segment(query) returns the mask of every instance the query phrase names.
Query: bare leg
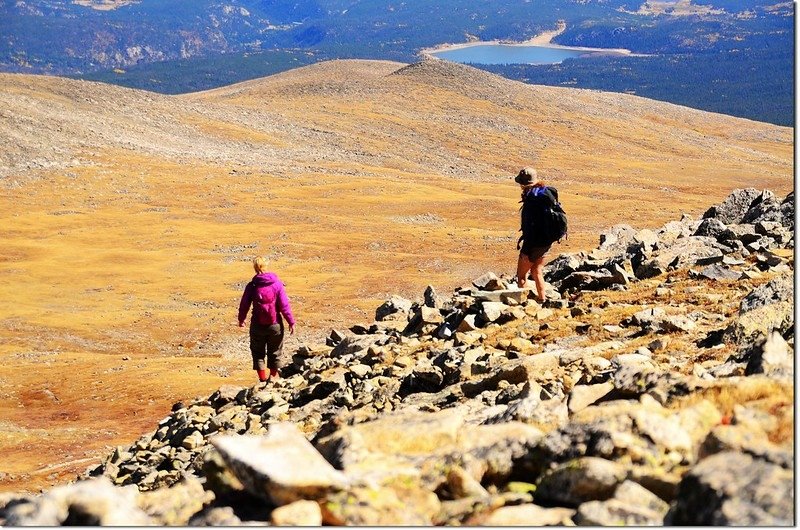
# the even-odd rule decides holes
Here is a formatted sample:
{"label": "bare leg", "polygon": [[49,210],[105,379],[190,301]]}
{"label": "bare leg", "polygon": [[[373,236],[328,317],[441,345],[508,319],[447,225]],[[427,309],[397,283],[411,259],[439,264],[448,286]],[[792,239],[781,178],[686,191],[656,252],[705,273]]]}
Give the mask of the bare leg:
{"label": "bare leg", "polygon": [[517,283],[519,288],[524,288],[525,286],[529,271],[530,271],[533,264],[526,255],[520,253],[518,261],[516,277],[517,277]]}
{"label": "bare leg", "polygon": [[538,295],[537,299],[540,303],[545,301],[545,283],[543,275],[544,262],[545,258],[544,256],[540,256],[532,262],[532,267],[533,277],[537,290]]}

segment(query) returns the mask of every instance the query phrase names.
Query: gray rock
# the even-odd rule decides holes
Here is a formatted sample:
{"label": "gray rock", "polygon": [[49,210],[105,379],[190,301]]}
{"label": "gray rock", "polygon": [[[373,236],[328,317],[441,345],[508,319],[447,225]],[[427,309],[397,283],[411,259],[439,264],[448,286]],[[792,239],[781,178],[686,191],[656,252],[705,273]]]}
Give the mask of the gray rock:
{"label": "gray rock", "polygon": [[625,504],[644,508],[660,514],[661,520],[668,511],[669,505],[654,493],[637,483],[630,480],[626,480],[619,485],[615,491],[613,498]]}
{"label": "gray rock", "polygon": [[702,459],[714,454],[728,451],[741,452],[788,469],[792,468],[794,459],[792,451],[784,449],[770,442],[767,433],[759,426],[752,423],[719,425],[710,432],[700,447],[699,456]]}
{"label": "gray rock", "polygon": [[756,341],[774,331],[782,335],[787,334],[794,326],[794,305],[793,301],[794,289],[790,275],[782,275],[755,289],[742,299],[738,317],[725,332],[726,339],[739,344],[741,352],[751,348]]}
{"label": "gray rock", "polygon": [[571,391],[568,404],[569,412],[575,412],[581,410],[593,404],[613,390],[614,386],[612,382],[591,385],[576,385]]}
{"label": "gray rock", "polygon": [[444,318],[440,310],[435,308],[426,306],[423,306],[419,308],[417,315],[423,324],[439,324],[444,322]]}
{"label": "gray rock", "polygon": [[407,318],[412,306],[412,302],[402,297],[396,296],[392,296],[389,300],[376,309],[375,318],[376,321],[382,321],[391,318],[407,319]]}
{"label": "gray rock", "polygon": [[600,250],[617,249],[615,248],[624,249],[632,242],[637,232],[637,230],[626,224],[618,224],[606,230],[602,231],[599,237],[599,246]]}
{"label": "gray rock", "polygon": [[230,403],[234,403],[243,404],[247,393],[247,389],[243,387],[230,385],[223,385],[213,394],[209,397],[209,401],[212,407],[218,409]]}
{"label": "gray rock", "polygon": [[181,447],[190,450],[195,450],[206,442],[201,432],[195,430],[185,437],[181,443]]}
{"label": "gray rock", "polygon": [[364,378],[372,373],[372,369],[370,366],[362,364],[355,364],[350,367],[350,371],[358,377],[360,378]]}
{"label": "gray rock", "polygon": [[571,254],[561,254],[556,259],[544,266],[544,273],[545,279],[549,282],[557,282],[568,276],[570,274],[580,269],[582,265],[582,256]]}
{"label": "gray rock", "polygon": [[186,526],[192,517],[201,511],[214,500],[215,496],[211,491],[206,491],[202,482],[194,476],[187,475],[179,483],[167,488],[162,488],[141,494],[138,500],[139,507],[152,517],[154,523],[163,526]]}
{"label": "gray rock", "polygon": [[460,387],[464,396],[473,397],[487,390],[497,389],[501,381],[506,381],[512,384],[516,384],[551,379],[559,367],[559,355],[554,352],[545,352],[538,354],[526,356],[518,360],[503,363],[499,368],[480,380],[463,382]]}
{"label": "gray rock", "polygon": [[712,238],[699,236],[691,236],[686,238],[680,239],[667,248],[659,251],[655,256],[649,259],[645,257],[639,258],[640,264],[635,267],[636,278],[643,279],[655,277],[667,270],[694,265],[699,261],[712,259],[721,259],[724,254],[725,247]]}
{"label": "gray rock", "polygon": [[721,220],[714,218],[707,218],[702,220],[702,221],[693,235],[711,237],[715,239],[719,239],[719,236],[728,228]]}
{"label": "gray rock", "polygon": [[611,497],[619,484],[625,479],[626,473],[622,465],[602,458],[590,457],[583,457],[562,464],[544,475],[538,482],[536,494],[537,501],[573,507],[592,500],[604,500]]}
{"label": "gray rock", "polygon": [[792,275],[786,274],[774,278],[767,283],[756,288],[745,296],[740,303],[740,313],[745,313],[767,305],[779,302],[793,300],[794,294],[794,287]]}
{"label": "gray rock", "polygon": [[795,224],[794,223],[795,214],[794,199],[794,192],[792,190],[782,202],[780,207],[781,213],[781,217],[780,221],[784,227],[793,232]]}
{"label": "gray rock", "polygon": [[584,503],[579,506],[573,519],[576,525],[581,526],[659,526],[663,524],[664,515],[636,505],[624,503],[616,499],[610,499],[606,501],[592,501]]}
{"label": "gray rock", "polygon": [[407,526],[431,526],[434,518],[441,510],[441,504],[434,493],[420,486],[418,478],[407,472],[398,476],[396,481],[390,481],[387,486],[373,485],[359,485],[330,496],[320,503],[323,524],[329,526],[364,526],[373,527],[390,526],[394,527]]}
{"label": "gray rock", "polygon": [[318,446],[327,459],[346,472],[370,473],[385,476],[396,468],[413,467],[436,483],[445,483],[447,468],[457,465],[465,469],[477,480],[507,480],[512,470],[513,462],[531,450],[544,434],[537,428],[517,422],[489,425],[470,424],[471,406],[462,405],[432,413],[409,410],[404,410],[383,415],[377,419],[342,428],[319,441]]}
{"label": "gray rock", "polygon": [[703,268],[696,274],[699,278],[718,281],[723,280],[728,281],[733,280],[737,280],[740,278],[741,274],[726,267],[719,264],[715,264]]}
{"label": "gray rock", "polygon": [[761,236],[757,234],[753,225],[747,224],[730,225],[717,236],[718,241],[728,243],[734,241],[739,241],[745,245],[758,240]]}
{"label": "gray rock", "polygon": [[384,340],[386,337],[382,335],[351,335],[346,337],[330,352],[330,356],[334,358],[358,353],[367,349],[371,346]]}
{"label": "gray rock", "polygon": [[562,280],[560,287],[562,291],[587,290],[598,290],[607,288],[613,285],[625,285],[629,283],[629,278],[626,272],[617,265],[613,265],[613,270],[609,270],[605,269],[597,271],[580,271],[574,272]]}
{"label": "gray rock", "polygon": [[424,301],[424,305],[428,307],[440,309],[442,305],[442,301],[436,292],[433,286],[428,285],[425,290],[423,295]]}
{"label": "gray rock", "polygon": [[745,215],[761,196],[761,191],[751,188],[734,190],[723,202],[708,209],[703,215],[703,219],[714,218],[726,224],[737,224],[741,223]]}
{"label": "gray rock", "polygon": [[482,526],[502,527],[517,526],[569,526],[575,511],[567,508],[547,508],[531,504],[523,504],[512,506],[504,506],[495,510],[485,519],[481,523]]}
{"label": "gray rock", "polygon": [[792,350],[788,344],[779,333],[773,331],[772,333],[756,342],[747,354],[748,362],[745,372],[746,375],[757,374],[765,374],[772,377],[780,377],[792,379],[793,375],[794,362],[792,354]]}
{"label": "gray rock", "polygon": [[188,524],[190,526],[217,526],[221,527],[242,526],[242,521],[235,514],[233,508],[229,506],[211,508],[197,514],[191,518]]}
{"label": "gray rock", "polygon": [[494,322],[499,320],[504,311],[509,307],[503,303],[497,302],[483,302],[482,307],[481,315],[487,322]]}
{"label": "gray rock", "polygon": [[633,240],[633,244],[638,244],[639,248],[650,250],[655,249],[659,244],[659,238],[657,233],[649,229],[642,229],[635,233]]}
{"label": "gray rock", "polygon": [[543,400],[537,395],[529,395],[511,402],[503,412],[486,420],[486,423],[504,423],[510,421],[518,421],[536,426],[546,430],[563,427],[568,421],[569,417],[568,408],[564,400],[554,398]]}
{"label": "gray rock", "polygon": [[652,357],[638,353],[629,353],[627,354],[622,354],[616,355],[611,359],[612,367],[617,371],[625,367],[631,367],[638,370],[647,368],[651,368],[655,366]]}
{"label": "gray rock", "polygon": [[653,307],[638,312],[631,316],[631,320],[633,324],[641,326],[649,325],[666,315],[666,313],[664,309],[660,307]]}
{"label": "gray rock", "polygon": [[320,506],[317,502],[308,500],[299,500],[277,508],[271,512],[271,525],[276,526],[322,526],[322,514]]}
{"label": "gray rock", "polygon": [[768,190],[764,190],[756,200],[755,204],[747,211],[742,220],[743,223],[754,224],[758,222],[780,222],[782,219],[781,202],[775,197],[774,193]]}
{"label": "gray rock", "polygon": [[794,524],[794,472],[738,452],[722,452],[704,459],[686,474],[680,484],[676,500],[665,520],[665,524],[672,525],[756,526],[790,526]]}
{"label": "gray rock", "polygon": [[137,506],[138,489],[132,486],[123,488],[114,487],[106,478],[102,477],[54,488],[37,497],[30,497],[5,509],[5,526],[147,526],[154,523],[148,515]]}
{"label": "gray rock", "polygon": [[441,368],[430,363],[426,360],[417,364],[412,372],[404,378],[400,386],[399,391],[400,396],[404,397],[408,395],[420,392],[433,393],[440,391],[444,385],[444,374]]}
{"label": "gray rock", "polygon": [[696,221],[684,214],[680,221],[670,221],[657,231],[657,235],[659,236],[659,240],[662,244],[667,245],[673,244],[676,240],[688,237],[692,235],[695,232],[700,221]]}
{"label": "gray rock", "polygon": [[211,438],[211,442],[235,475],[251,494],[262,497],[279,506],[303,499],[320,499],[330,492],[345,488],[348,483],[347,478],[328,463],[292,423],[276,423],[271,425],[265,436],[216,436]]}
{"label": "gray rock", "polygon": [[340,330],[332,329],[326,341],[326,345],[329,346],[334,347],[347,337],[346,333]]}
{"label": "gray rock", "polygon": [[484,291],[493,291],[507,288],[507,285],[492,272],[489,272],[472,281],[473,286],[478,289]]}

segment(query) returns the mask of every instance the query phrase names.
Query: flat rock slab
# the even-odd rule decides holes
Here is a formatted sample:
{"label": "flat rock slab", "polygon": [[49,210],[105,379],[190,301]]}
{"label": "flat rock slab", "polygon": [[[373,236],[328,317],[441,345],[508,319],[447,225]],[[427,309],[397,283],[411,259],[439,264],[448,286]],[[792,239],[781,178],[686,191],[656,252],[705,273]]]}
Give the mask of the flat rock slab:
{"label": "flat rock slab", "polygon": [[719,264],[714,264],[703,268],[696,274],[701,278],[711,280],[738,280],[742,274]]}
{"label": "flat rock slab", "polygon": [[268,433],[263,436],[217,436],[210,439],[212,445],[217,449],[232,471],[250,493],[263,497],[280,506],[300,500],[313,500],[321,498],[333,491],[345,488],[348,481],[343,474],[332,467],[292,423],[278,423],[270,426]]}

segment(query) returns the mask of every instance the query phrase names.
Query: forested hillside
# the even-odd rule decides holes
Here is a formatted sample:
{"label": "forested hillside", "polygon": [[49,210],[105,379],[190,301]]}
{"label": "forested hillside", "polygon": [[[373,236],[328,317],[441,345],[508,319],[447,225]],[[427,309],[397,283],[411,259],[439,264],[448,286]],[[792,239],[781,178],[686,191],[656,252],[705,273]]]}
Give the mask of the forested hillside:
{"label": "forested hillside", "polygon": [[168,93],[181,93],[211,88],[258,77],[323,60],[353,58],[415,62],[421,49],[447,43],[496,40],[523,41],[565,22],[566,30],[554,39],[558,45],[623,48],[653,57],[604,58],[569,60],[559,65],[490,67],[492,71],[525,82],[629,92],[699,108],[784,125],[794,124],[793,105],[794,10],[792,2],[776,3],[771,0],[648,2],[624,0],[557,0],[490,2],[479,0],[421,1],[394,3],[378,0],[306,0],[288,3],[271,0],[232,0],[228,2],[159,0],[100,2],[85,0],[80,5],[56,0],[24,0],[0,3],[0,71],[60,74]]}

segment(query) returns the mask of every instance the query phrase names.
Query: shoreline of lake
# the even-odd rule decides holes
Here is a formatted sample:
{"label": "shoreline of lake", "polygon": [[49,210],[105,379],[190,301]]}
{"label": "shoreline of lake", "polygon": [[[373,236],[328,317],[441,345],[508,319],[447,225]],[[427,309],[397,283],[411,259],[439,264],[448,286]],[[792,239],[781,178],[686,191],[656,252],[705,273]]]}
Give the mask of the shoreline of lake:
{"label": "shoreline of lake", "polygon": [[538,47],[590,53],[595,54],[634,56],[640,56],[643,54],[634,54],[630,50],[622,48],[599,48],[566,46],[553,43],[552,39],[564,32],[566,28],[566,24],[560,20],[557,29],[543,32],[525,41],[512,41],[495,39],[490,41],[477,41],[461,43],[446,43],[420,50],[419,55],[437,58],[435,54],[437,53],[462,49],[479,46],[495,45],[499,46],[520,47]]}

